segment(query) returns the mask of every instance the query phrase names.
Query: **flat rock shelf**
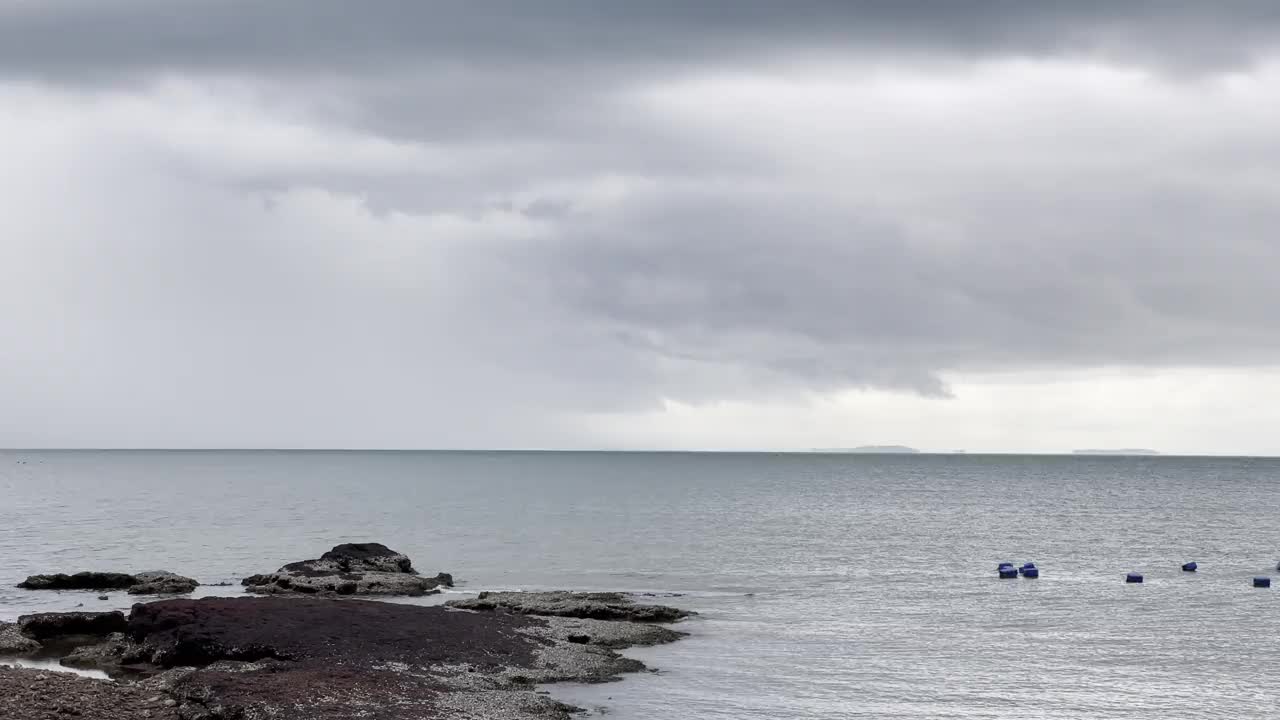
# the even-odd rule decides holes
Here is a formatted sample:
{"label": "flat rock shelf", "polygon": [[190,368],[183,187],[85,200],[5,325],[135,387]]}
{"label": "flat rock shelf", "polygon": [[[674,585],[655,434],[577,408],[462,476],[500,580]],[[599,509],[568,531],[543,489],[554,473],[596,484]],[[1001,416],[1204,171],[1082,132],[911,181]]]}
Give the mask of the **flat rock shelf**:
{"label": "flat rock shelf", "polygon": [[[623,593],[481,593],[478,598],[429,607],[358,599],[354,595],[423,595],[453,584],[449,573],[420,577],[407,556],[376,543],[338,545],[317,559],[287,564],[274,573],[245,577],[246,590],[262,597],[171,599],[135,604],[129,612],[44,613],[20,617],[16,624],[0,623],[0,719],[19,720],[76,717],[99,719],[258,720],[434,719],[539,720],[567,718],[578,710],[555,701],[537,685],[564,681],[605,682],[646,667],[618,653],[623,648],[674,642],[685,635],[667,626],[692,614],[676,608],[638,603]],[[189,579],[170,573],[87,573],[33,576],[22,587],[37,590],[145,588],[147,592],[189,592]],[[3,658],[53,660],[66,667],[104,672],[110,681],[3,665]]]}

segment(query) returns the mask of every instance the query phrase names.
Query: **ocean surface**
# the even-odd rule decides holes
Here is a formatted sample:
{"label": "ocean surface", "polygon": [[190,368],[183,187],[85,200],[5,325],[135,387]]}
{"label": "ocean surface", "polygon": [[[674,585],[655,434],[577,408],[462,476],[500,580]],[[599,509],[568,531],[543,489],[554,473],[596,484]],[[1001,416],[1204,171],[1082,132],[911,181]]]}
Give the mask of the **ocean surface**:
{"label": "ocean surface", "polygon": [[[32,593],[11,588],[28,574],[53,571],[169,569],[215,584],[315,556],[341,541],[378,541],[407,553],[423,572],[452,571],[464,593],[488,589],[613,589],[684,594],[667,601],[702,613],[682,626],[693,636],[675,645],[627,652],[661,671],[602,686],[552,686],[554,695],[617,720],[800,718],[1280,718],[1280,591],[1251,588],[1252,575],[1272,574],[1280,555],[1280,460],[1235,458],[599,453],[139,452],[6,452],[0,452],[0,620],[43,609],[127,607],[133,599],[116,592],[104,603],[93,593]],[[1039,580],[997,580],[1000,561],[1038,563]],[[1142,586],[1122,582],[1131,569],[1146,573]],[[1180,573],[1181,562],[1198,561],[1197,574]],[[203,588],[203,594],[239,592],[234,588]]]}

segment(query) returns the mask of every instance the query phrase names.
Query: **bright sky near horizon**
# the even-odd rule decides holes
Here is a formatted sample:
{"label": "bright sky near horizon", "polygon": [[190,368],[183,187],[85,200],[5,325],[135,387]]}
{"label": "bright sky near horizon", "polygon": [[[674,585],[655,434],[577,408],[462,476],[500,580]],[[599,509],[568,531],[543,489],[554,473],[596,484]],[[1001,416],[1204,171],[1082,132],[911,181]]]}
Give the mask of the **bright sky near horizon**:
{"label": "bright sky near horizon", "polygon": [[1059,451],[1082,447],[1148,447],[1178,453],[1280,454],[1280,233],[1280,6],[1272,2],[813,0],[594,1],[0,0],[0,447],[155,447],[781,449],[887,444],[976,451]]}

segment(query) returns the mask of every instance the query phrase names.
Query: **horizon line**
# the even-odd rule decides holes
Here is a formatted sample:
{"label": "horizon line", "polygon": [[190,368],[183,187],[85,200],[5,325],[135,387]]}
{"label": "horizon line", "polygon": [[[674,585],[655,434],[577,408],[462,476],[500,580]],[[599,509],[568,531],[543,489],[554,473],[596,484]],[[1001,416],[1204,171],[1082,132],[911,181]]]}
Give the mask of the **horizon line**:
{"label": "horizon line", "polygon": [[393,453],[522,453],[641,454],[776,454],[856,456],[877,455],[911,456],[916,455],[943,456],[1043,456],[1048,457],[1183,458],[1213,457],[1220,458],[1279,458],[1280,454],[1221,452],[1170,452],[1160,451],[1127,453],[1122,451],[1070,450],[1035,451],[1003,450],[917,450],[909,452],[887,450],[882,452],[856,449],[824,449],[816,448],[794,449],[721,449],[711,448],[689,449],[665,448],[632,449],[618,448],[447,448],[306,447],[48,447],[2,447],[0,453],[43,452],[232,452]]}

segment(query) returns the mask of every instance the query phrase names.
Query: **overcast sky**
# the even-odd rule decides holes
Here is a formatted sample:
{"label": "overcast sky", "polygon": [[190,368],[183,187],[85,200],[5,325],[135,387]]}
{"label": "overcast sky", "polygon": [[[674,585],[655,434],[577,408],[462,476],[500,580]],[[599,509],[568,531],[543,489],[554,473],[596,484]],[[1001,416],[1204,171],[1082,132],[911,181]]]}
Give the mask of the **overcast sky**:
{"label": "overcast sky", "polygon": [[1151,447],[1174,452],[1280,453],[1280,3],[1269,1],[978,0],[459,0],[0,0],[0,447],[319,447],[812,448],[894,443],[936,449],[1052,451],[1080,447]]}

